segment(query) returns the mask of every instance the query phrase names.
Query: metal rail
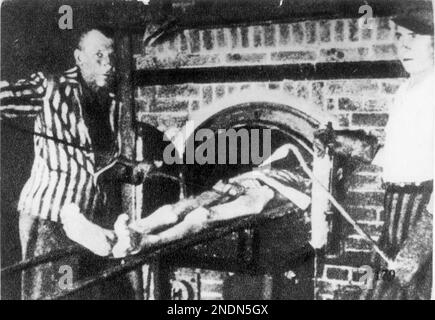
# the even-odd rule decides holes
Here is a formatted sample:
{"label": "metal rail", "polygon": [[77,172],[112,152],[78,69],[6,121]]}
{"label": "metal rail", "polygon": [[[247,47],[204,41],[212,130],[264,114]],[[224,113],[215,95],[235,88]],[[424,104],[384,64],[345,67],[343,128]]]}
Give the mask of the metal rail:
{"label": "metal rail", "polygon": [[289,213],[289,211],[294,211],[294,206],[290,203],[268,210],[260,215],[255,215],[244,218],[237,219],[229,223],[218,223],[203,230],[185,239],[178,240],[165,244],[161,244],[144,250],[137,255],[125,258],[120,260],[121,265],[112,267],[93,277],[79,281],[73,285],[71,289],[47,299],[61,299],[87,287],[115,276],[131,271],[144,264],[157,258],[158,256],[167,255],[185,248],[199,244],[203,242],[219,238],[229,233],[242,229],[254,226],[264,222],[279,218]]}
{"label": "metal rail", "polygon": [[70,255],[77,254],[85,254],[90,252],[87,251],[82,247],[78,245],[73,245],[65,248],[53,250],[46,254],[40,255],[39,256],[24,260],[7,267],[1,269],[1,274],[4,275],[23,271],[42,264],[59,260]]}
{"label": "metal rail", "polygon": [[[280,218],[295,211],[295,207],[290,203],[286,203],[277,207],[268,209],[260,215],[254,215],[233,220],[229,222],[220,222],[210,226],[199,232],[187,238],[166,243],[147,248],[135,255],[123,259],[119,259],[119,264],[107,269],[100,273],[94,276],[75,282],[72,287],[58,294],[48,296],[42,299],[48,300],[64,298],[81,290],[113,277],[136,269],[142,265],[151,261],[162,255],[167,255],[185,248],[199,244],[205,241],[217,239],[232,232],[254,226],[272,220]],[[78,254],[88,254],[89,252],[80,246],[71,246],[64,249],[55,250],[43,255],[14,264],[1,270],[2,275],[20,272],[45,263],[58,260],[69,255]]]}

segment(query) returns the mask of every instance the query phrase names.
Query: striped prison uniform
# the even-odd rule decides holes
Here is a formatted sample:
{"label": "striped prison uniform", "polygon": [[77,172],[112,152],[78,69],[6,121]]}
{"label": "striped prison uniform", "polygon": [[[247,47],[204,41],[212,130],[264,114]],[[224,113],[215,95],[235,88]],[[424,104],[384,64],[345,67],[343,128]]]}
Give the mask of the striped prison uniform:
{"label": "striped prison uniform", "polygon": [[[2,101],[1,112],[3,117],[26,116],[35,118],[34,133],[34,145],[35,157],[30,177],[22,190],[18,206],[20,212],[57,222],[61,208],[66,204],[76,203],[84,214],[91,215],[99,195],[97,180],[99,173],[95,163],[95,158],[89,133],[84,120],[81,101],[82,89],[78,79],[78,67],[69,70],[57,79],[48,79],[41,73],[32,75],[29,81],[21,80],[8,91],[2,93]],[[112,129],[116,132],[118,123],[119,107],[111,93],[111,119]],[[113,147],[113,159],[119,155],[119,132],[117,132],[118,140]]]}
{"label": "striped prison uniform", "polygon": [[[59,221],[59,213],[64,205],[72,203],[78,205],[82,213],[95,222],[94,215],[99,210],[104,214],[106,198],[100,187],[99,176],[120,153],[120,134],[118,128],[120,108],[113,95],[109,93],[110,124],[114,139],[111,148],[104,157],[100,157],[95,153],[84,115],[83,104],[84,97],[83,93],[84,87],[78,67],[74,67],[57,77],[46,77],[41,73],[33,74],[29,80],[22,80],[1,90],[1,118],[8,118],[22,116],[34,118],[34,161],[30,176],[21,192],[18,207],[20,214],[20,235],[23,259],[27,259],[69,246],[74,244],[66,236]],[[95,257],[87,257],[85,262],[79,257],[68,257],[68,258],[38,266],[22,273],[22,299],[48,298],[55,294],[61,293],[63,289],[58,285],[60,265],[68,265],[72,267],[75,281],[98,272],[107,262]],[[102,297],[102,288],[94,288],[88,292],[74,298]],[[106,159],[96,163],[97,157]],[[121,290],[122,284],[112,290]]]}
{"label": "striped prison uniform", "polygon": [[410,233],[410,227],[416,225],[417,221],[421,218],[430,199],[433,187],[432,180],[418,185],[409,185],[387,184],[384,201],[384,220],[386,224],[386,229],[380,241],[385,250],[386,254],[392,258],[396,257]]}
{"label": "striped prison uniform", "polygon": [[[427,208],[429,201],[433,195],[433,180],[417,184],[406,184],[402,185],[387,183],[384,200],[384,219],[385,223],[382,235],[379,241],[380,247],[396,264],[400,265],[402,276],[411,278],[410,283],[402,283],[399,278],[388,281],[377,281],[373,294],[372,299],[395,300],[413,300],[420,299],[427,300],[431,298],[432,280],[432,250],[433,216]],[[377,260],[376,265],[382,264]]]}

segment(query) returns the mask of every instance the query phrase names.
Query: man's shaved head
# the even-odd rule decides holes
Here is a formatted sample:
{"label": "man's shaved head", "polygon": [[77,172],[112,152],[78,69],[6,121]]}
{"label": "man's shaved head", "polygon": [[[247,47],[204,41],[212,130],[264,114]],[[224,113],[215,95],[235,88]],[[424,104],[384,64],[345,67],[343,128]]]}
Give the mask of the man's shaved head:
{"label": "man's shaved head", "polygon": [[83,78],[90,88],[96,91],[100,88],[109,86],[112,82],[114,70],[113,65],[113,38],[106,32],[96,29],[91,29],[82,33],[78,42],[77,48],[74,52],[75,61],[81,72]]}
{"label": "man's shaved head", "polygon": [[89,41],[96,38],[107,39],[109,39],[113,44],[113,37],[114,37],[112,32],[104,29],[96,28],[92,28],[81,32],[78,38],[76,47],[81,50],[84,44],[85,45],[87,41]]}

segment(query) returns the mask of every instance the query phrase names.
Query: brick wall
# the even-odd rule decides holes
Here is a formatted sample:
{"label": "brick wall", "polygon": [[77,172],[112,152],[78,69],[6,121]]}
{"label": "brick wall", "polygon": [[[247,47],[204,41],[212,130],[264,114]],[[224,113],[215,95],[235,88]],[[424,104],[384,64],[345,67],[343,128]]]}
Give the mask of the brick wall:
{"label": "brick wall", "polygon": [[[152,47],[143,48],[141,38],[136,38],[134,60],[137,69],[159,69],[280,64],[357,61],[395,60],[397,52],[394,42],[395,24],[387,18],[377,18],[372,29],[362,29],[357,20],[349,19],[310,21],[288,24],[257,25],[199,30],[185,30],[162,44]],[[297,97],[308,101],[315,107],[336,117],[340,128],[363,129],[384,139],[384,127],[388,120],[388,111],[395,93],[403,79],[335,79],[331,80],[299,81],[285,80],[278,82],[243,82],[169,85],[138,87],[135,92],[138,120],[151,124],[163,131],[175,127],[179,128],[199,110],[216,107],[222,101],[247,97],[254,92],[262,92],[263,96]],[[359,294],[358,279],[358,267],[369,263],[370,246],[350,228],[346,227],[341,256],[325,263],[322,274],[318,281],[318,299],[337,299],[354,298]],[[380,168],[369,165],[358,169],[348,181],[345,207],[361,226],[375,239],[379,236],[383,224],[381,217],[383,195],[380,183]]]}

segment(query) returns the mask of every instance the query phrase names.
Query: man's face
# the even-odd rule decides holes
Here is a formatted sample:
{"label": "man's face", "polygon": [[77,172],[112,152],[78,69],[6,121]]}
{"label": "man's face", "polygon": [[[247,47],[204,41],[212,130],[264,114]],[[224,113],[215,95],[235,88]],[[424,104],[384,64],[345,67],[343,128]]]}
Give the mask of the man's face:
{"label": "man's face", "polygon": [[77,64],[81,71],[83,78],[90,88],[96,91],[100,88],[112,86],[114,71],[113,64],[113,40],[96,30],[92,30],[83,36],[78,49],[76,49],[74,53]]}
{"label": "man's face", "polygon": [[403,27],[399,26],[398,27],[396,34],[398,52],[398,56],[407,72],[411,73],[417,73],[423,71],[428,68],[431,63],[432,57],[432,38],[428,35],[423,35],[417,34]]}

